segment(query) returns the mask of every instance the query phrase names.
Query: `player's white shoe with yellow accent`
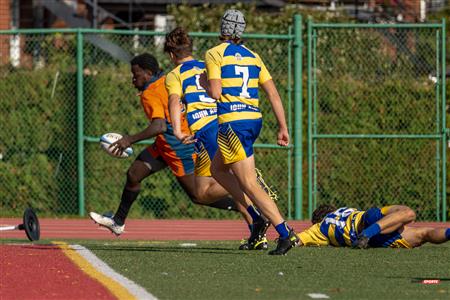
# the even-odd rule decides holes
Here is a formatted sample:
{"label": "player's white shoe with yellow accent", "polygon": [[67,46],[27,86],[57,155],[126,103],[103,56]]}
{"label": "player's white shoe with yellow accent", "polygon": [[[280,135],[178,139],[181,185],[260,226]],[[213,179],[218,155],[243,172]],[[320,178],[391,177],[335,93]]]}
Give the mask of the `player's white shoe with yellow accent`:
{"label": "player's white shoe with yellow accent", "polygon": [[257,177],[257,181],[258,183],[269,196],[273,201],[278,201],[278,196],[276,192],[272,189],[272,187],[267,184],[263,178],[262,175],[261,171],[257,168],[255,168],[256,173]]}
{"label": "player's white shoe with yellow accent", "polygon": [[98,214],[99,213],[91,212],[90,211],[89,215],[92,220],[96,223],[108,229],[114,234],[118,236],[124,232],[125,225],[120,225],[116,224],[116,223],[112,217]]}

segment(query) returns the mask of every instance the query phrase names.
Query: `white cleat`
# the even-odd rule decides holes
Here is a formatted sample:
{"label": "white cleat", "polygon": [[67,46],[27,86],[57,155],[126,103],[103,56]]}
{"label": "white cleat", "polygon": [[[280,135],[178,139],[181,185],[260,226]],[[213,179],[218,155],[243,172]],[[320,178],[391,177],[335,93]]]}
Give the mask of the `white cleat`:
{"label": "white cleat", "polygon": [[118,236],[124,232],[125,225],[120,226],[116,224],[113,218],[111,217],[105,216],[94,212],[90,212],[89,215],[92,220],[96,223],[108,229],[114,234]]}

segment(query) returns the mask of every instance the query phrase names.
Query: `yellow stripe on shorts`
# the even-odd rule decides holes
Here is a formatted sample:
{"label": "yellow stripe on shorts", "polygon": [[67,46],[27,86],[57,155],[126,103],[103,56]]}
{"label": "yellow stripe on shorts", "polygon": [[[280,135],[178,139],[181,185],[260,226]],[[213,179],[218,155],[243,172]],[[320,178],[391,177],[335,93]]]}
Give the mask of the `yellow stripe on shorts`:
{"label": "yellow stripe on shorts", "polygon": [[246,153],[239,139],[230,126],[225,133],[219,131],[218,136],[218,142],[221,153],[225,164],[228,164],[240,161],[246,159],[247,157]]}
{"label": "yellow stripe on shorts", "polygon": [[196,176],[203,176],[207,177],[211,176],[210,168],[211,164],[211,160],[207,151],[202,144],[199,152],[197,155],[197,157],[195,165],[195,170],[194,172]]}

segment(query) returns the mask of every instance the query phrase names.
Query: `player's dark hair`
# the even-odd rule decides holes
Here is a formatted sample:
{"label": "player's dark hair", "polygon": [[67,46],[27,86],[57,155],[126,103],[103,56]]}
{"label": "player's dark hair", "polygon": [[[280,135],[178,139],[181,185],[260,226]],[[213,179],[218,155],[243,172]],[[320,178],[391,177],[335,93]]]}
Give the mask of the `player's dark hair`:
{"label": "player's dark hair", "polygon": [[336,210],[337,209],[335,206],[327,204],[321,204],[320,206],[315,209],[312,215],[312,223],[314,224],[318,223],[322,221],[326,215]]}
{"label": "player's dark hair", "polygon": [[244,43],[243,39],[239,38],[232,38],[229,36],[222,36],[222,34],[219,38],[219,40],[223,41],[226,42],[224,41],[229,41],[233,43],[234,44],[239,45]]}
{"label": "player's dark hair", "polygon": [[148,53],[144,53],[134,57],[130,62],[131,65],[137,65],[141,68],[145,70],[149,70],[153,73],[151,74],[156,74],[160,71],[158,62],[154,56]]}
{"label": "player's dark hair", "polygon": [[192,51],[193,47],[191,38],[185,30],[181,27],[177,27],[165,36],[165,40],[164,47],[164,51],[168,53],[173,53],[177,59],[181,59],[188,56],[192,55]]}

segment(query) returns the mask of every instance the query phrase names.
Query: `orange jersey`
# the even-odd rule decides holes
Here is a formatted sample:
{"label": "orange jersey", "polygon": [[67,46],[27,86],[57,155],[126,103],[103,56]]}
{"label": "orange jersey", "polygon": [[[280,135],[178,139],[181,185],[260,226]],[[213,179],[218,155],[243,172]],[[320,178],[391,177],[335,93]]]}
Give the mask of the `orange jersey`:
{"label": "orange jersey", "polygon": [[[169,96],[167,91],[165,87],[165,76],[163,76],[151,84],[142,92],[140,96],[142,105],[146,115],[149,120],[156,119],[156,118],[165,119],[171,130],[171,123],[169,111],[168,106],[168,100]],[[190,134],[190,131],[185,116],[182,116],[181,125],[182,132]]]}
{"label": "orange jersey", "polygon": [[[158,135],[155,140],[154,144],[146,148],[152,157],[157,158],[161,157],[167,165],[171,168],[172,172],[175,176],[180,177],[193,173],[195,157],[193,145],[187,145],[183,144],[174,136],[168,108],[168,93],[165,87],[165,75],[154,82],[148,85],[146,89],[141,93],[141,103],[146,115],[150,121],[154,119],[165,119],[167,127],[166,132]],[[190,134],[186,118],[182,115],[181,122],[181,128],[183,132]]]}

